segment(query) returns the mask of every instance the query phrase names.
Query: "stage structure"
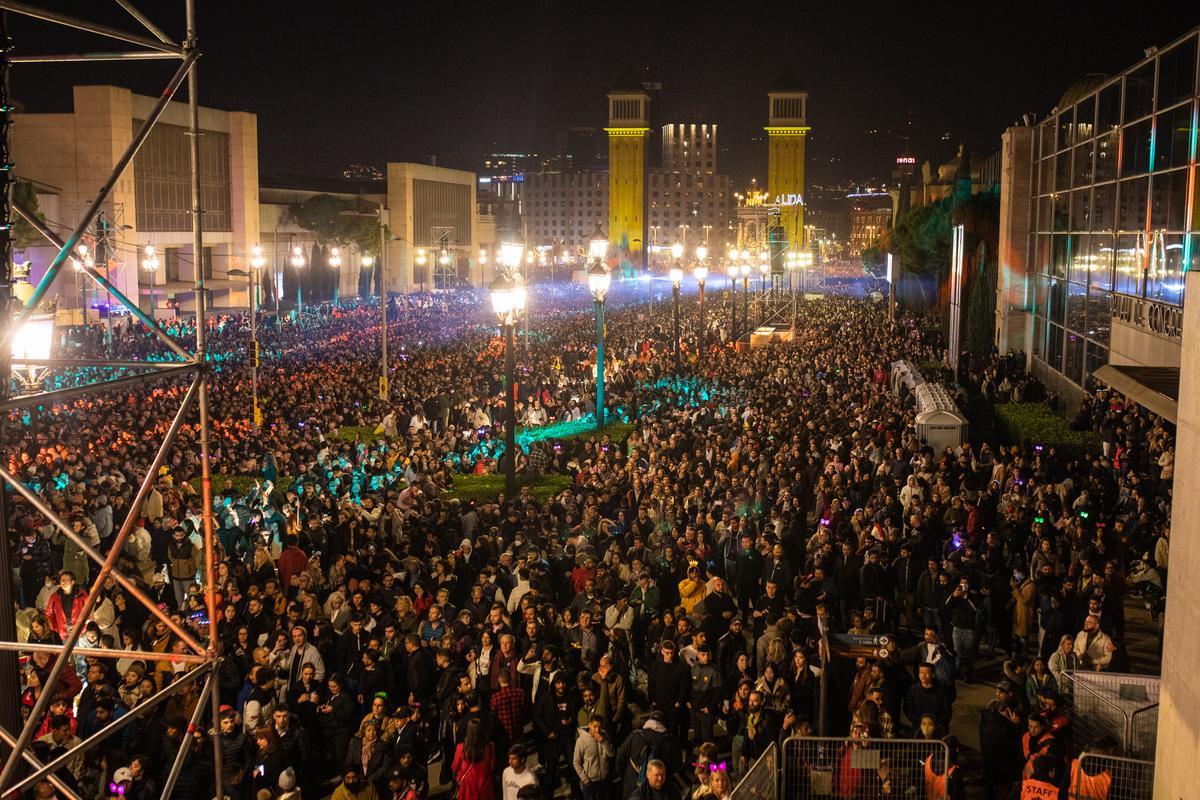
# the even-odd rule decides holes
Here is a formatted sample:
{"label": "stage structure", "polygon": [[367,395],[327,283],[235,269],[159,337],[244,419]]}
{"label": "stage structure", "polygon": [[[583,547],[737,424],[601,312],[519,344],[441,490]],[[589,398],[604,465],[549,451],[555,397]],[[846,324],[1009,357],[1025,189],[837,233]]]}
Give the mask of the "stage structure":
{"label": "stage structure", "polygon": [[[216,567],[211,495],[208,390],[212,376],[206,350],[207,292],[203,269],[195,269],[196,332],[193,344],[178,341],[108,280],[102,265],[73,257],[85,234],[93,228],[115,186],[182,85],[186,80],[190,141],[190,188],[194,255],[203,253],[197,60],[199,56],[194,0],[184,0],[185,28],[182,39],[170,36],[127,0],[113,0],[141,30],[132,32],[27,3],[0,1],[0,234],[0,447],[12,412],[143,382],[186,378],[189,388],[143,476],[127,516],[106,554],[97,551],[33,491],[0,464],[5,491],[0,497],[0,530],[8,532],[17,495],[99,565],[78,623],[70,629],[63,644],[31,646],[17,641],[9,547],[0,547],[0,647],[0,763],[0,797],[25,792],[41,780],[50,780],[61,797],[78,798],[55,774],[65,764],[130,723],[156,712],[161,703],[190,684],[201,683],[200,698],[190,723],[198,727],[207,708],[215,721],[220,703],[216,673],[219,656],[215,578]],[[9,130],[13,108],[8,89],[13,66],[52,63],[162,60],[176,64],[154,106],[72,230],[62,239],[30,211],[12,202],[14,175],[20,171],[9,159]],[[137,584],[115,566],[182,425],[197,420],[200,453],[203,539],[205,544],[204,594],[209,626],[182,627],[153,603]],[[172,660],[193,665],[181,678],[68,751],[43,764],[29,746],[54,693],[40,693],[25,725],[20,723],[18,654],[36,649],[55,657],[46,684],[54,686],[64,669],[73,669],[73,656],[134,657],[148,661]],[[59,358],[52,353],[53,319],[42,306],[48,291],[70,262],[159,338],[173,360],[161,363]],[[109,576],[120,584],[132,602],[140,602],[152,617],[164,623],[187,648],[182,654],[79,648],[79,637]],[[13,305],[12,224],[19,215],[36,229],[59,251],[25,303]],[[17,52],[8,34],[10,14],[42,21],[74,42],[74,29],[120,45],[95,51],[36,54]],[[46,378],[85,368],[101,377],[94,382],[46,390]],[[162,798],[170,798],[193,740],[186,734],[162,789]],[[222,750],[219,737],[212,737],[215,796],[222,797]]]}

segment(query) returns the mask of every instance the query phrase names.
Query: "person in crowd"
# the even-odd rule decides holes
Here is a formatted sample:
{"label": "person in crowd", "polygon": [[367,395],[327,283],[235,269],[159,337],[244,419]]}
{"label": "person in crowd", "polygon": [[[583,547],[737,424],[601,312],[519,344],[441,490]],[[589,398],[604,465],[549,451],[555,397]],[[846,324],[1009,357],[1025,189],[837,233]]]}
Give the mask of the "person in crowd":
{"label": "person in crowd", "polygon": [[[31,644],[55,644],[78,626],[92,644],[128,651],[120,658],[79,657],[51,683],[51,654],[29,651],[18,688],[26,709],[48,691],[86,732],[127,713],[195,667],[180,656],[220,640],[222,709],[214,721],[203,711],[197,729],[217,733],[238,795],[282,787],[265,780],[283,753],[305,795],[424,797],[429,757],[464,796],[512,793],[497,778],[532,721],[541,780],[514,790],[552,798],[565,779],[573,793],[611,800],[671,791],[677,772],[719,742],[736,778],[784,733],[809,732],[819,716],[821,678],[828,680],[827,727],[832,735],[941,737],[956,718],[978,712],[955,689],[1002,659],[1007,690],[980,717],[985,785],[1002,794],[1044,750],[1062,763],[1050,782],[1062,779],[1073,712],[1057,701],[1070,670],[1127,670],[1127,635],[1146,615],[1125,612],[1125,589],[1135,561],[1152,562],[1165,588],[1174,440],[1173,426],[1109,389],[1090,390],[1077,426],[1098,432],[1107,454],[1068,454],[1046,443],[999,439],[937,450],[916,437],[913,399],[894,394],[887,378],[892,361],[942,361],[926,320],[835,293],[798,308],[796,340],[740,351],[714,336],[700,355],[686,332],[679,374],[660,317],[615,281],[608,302],[606,400],[609,429],[578,434],[595,410],[595,321],[579,311],[582,287],[534,285],[542,328],[517,355],[522,392],[507,396],[503,348],[481,296],[466,290],[392,298],[391,333],[400,342],[386,394],[378,393],[378,306],[317,303],[292,317],[259,319],[261,424],[256,425],[244,378],[251,318],[238,312],[213,315],[206,335],[218,367],[209,385],[211,496],[206,496],[192,422],[182,428],[140,509],[134,506],[144,469],[189,387],[171,375],[46,406],[33,426],[12,414],[3,452],[12,471],[93,548],[132,527],[115,565],[130,582],[105,581],[86,616],[93,571],[86,553],[16,494],[8,515],[21,623]],[[183,692],[167,716],[137,722],[103,743],[109,768],[128,765],[131,792],[158,794],[197,695]],[[964,355],[952,380],[971,404],[1045,393],[1018,354]],[[65,331],[59,355],[157,362],[169,358],[159,338],[118,323],[108,337],[94,324]],[[480,494],[472,485],[502,469],[508,403],[542,438],[516,462],[544,487]],[[825,647],[822,635],[889,638],[860,663]],[[210,621],[204,599],[208,555],[214,560],[217,615]],[[929,763],[949,793],[966,765]],[[864,788],[901,780],[890,767],[856,777]],[[195,340],[194,318],[163,321],[169,335]],[[699,306],[683,301],[681,328],[696,331]],[[33,723],[55,732],[56,705]],[[206,511],[213,517],[212,549],[204,541]],[[65,386],[92,373],[54,374]],[[658,787],[656,760],[671,780]],[[633,727],[635,713],[661,713]]]}

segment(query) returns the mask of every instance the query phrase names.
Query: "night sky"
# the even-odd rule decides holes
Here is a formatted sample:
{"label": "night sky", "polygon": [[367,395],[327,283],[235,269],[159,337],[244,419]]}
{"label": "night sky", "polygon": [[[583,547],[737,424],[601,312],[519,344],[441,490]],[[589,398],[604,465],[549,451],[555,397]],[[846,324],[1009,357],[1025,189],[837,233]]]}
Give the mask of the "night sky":
{"label": "night sky", "polygon": [[[976,153],[998,149],[1000,132],[1026,111],[1044,115],[1073,81],[1090,73],[1117,73],[1141,57],[1144,47],[1165,45],[1200,22],[1198,7],[1183,3],[1096,4],[795,2],[772,3],[609,3],[279,2],[199,0],[202,104],[258,113],[261,169],[266,174],[337,175],[345,165],[438,156],[440,164],[474,169],[482,152],[551,152],[556,132],[572,125],[604,125],[605,91],[622,76],[635,72],[662,83],[664,116],[688,109],[719,125],[720,169],[741,181],[765,173],[765,143],[753,141],[765,123],[766,91],[790,62],[810,93],[810,184],[885,176],[906,132],[919,159],[946,159],[962,140]],[[72,83],[114,83],[155,95],[169,76],[171,61],[99,65],[16,65],[12,77],[13,96],[31,110],[66,110]],[[10,29],[18,54],[113,48],[106,41],[11,15]],[[140,33],[138,24],[112,3],[39,2],[47,6]],[[169,33],[182,35],[181,0],[134,1]]]}

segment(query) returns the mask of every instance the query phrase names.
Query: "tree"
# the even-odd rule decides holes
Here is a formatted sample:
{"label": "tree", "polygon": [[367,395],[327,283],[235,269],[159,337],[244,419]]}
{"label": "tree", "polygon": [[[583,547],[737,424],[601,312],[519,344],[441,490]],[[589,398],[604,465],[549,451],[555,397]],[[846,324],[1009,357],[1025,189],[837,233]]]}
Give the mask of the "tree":
{"label": "tree", "polygon": [[355,248],[358,252],[378,257],[380,226],[378,216],[368,211],[360,211],[356,202],[324,194],[315,196],[300,204],[293,205],[289,211],[293,219],[301,228],[314,232],[318,244]]}
{"label": "tree", "polygon": [[[15,249],[23,249],[33,246],[47,245],[48,241],[29,223],[25,219],[14,213],[12,217],[13,224],[12,231],[12,244]],[[12,186],[12,203],[20,206],[31,213],[38,219],[44,221],[44,214],[39,211],[36,190],[31,182],[18,179]]]}

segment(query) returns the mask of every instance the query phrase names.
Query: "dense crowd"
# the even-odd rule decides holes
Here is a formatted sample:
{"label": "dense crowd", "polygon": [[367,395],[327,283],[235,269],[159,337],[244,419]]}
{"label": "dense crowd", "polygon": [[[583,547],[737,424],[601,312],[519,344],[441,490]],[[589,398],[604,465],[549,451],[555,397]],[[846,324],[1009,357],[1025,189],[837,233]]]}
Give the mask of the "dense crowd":
{"label": "dense crowd", "polygon": [[[1058,789],[1081,779],[1067,693],[1071,670],[1126,670],[1126,593],[1164,591],[1174,442],[1170,426],[1109,391],[1090,396],[1075,423],[1102,433],[1103,453],[1070,457],[1035,441],[934,451],[915,438],[913,399],[892,394],[888,378],[892,360],[928,361],[939,353],[912,318],[889,321],[878,304],[832,296],[800,306],[796,341],[735,351],[719,292],[709,292],[705,351],[698,352],[697,304],[684,303],[684,374],[675,375],[668,316],[616,300],[607,317],[606,405],[621,434],[541,439],[505,455],[503,350],[489,311],[474,294],[394,300],[389,395],[380,400],[378,307],[328,307],[259,325],[261,427],[252,425],[246,316],[218,316],[211,325],[214,517],[219,620],[208,620],[200,585],[204,564],[195,415],[188,416],[144,506],[129,520],[135,489],[188,386],[177,378],[130,386],[10,416],[5,444],[9,468],[101,554],[131,525],[117,569],[197,642],[218,636],[220,717],[190,725],[204,682],[194,681],[57,771],[82,798],[156,798],[171,775],[174,798],[212,797],[213,736],[219,736],[225,793],[232,798],[420,799],[452,788],[464,800],[547,798],[564,791],[589,800],[727,799],[735,782],[773,742],[819,732],[845,739],[834,778],[837,797],[963,797],[966,780],[950,730],[959,684],[974,681],[977,653],[1004,653],[1003,678],[979,722],[983,769],[972,780],[1002,799],[1029,781]],[[58,643],[73,624],[85,625],[81,645],[169,656],[78,657],[53,686],[46,686],[52,654],[29,653],[20,699],[28,715],[40,693],[54,693],[33,748],[45,762],[189,675],[187,642],[110,577],[89,619],[80,617],[96,569],[81,548],[17,497],[9,513],[22,633],[32,643]],[[595,414],[594,323],[582,289],[538,290],[534,330],[517,338],[517,417],[527,429]],[[455,499],[456,482],[496,471],[514,454],[522,475],[565,474],[570,488],[540,498],[532,485],[483,503]],[[858,766],[851,753],[877,738],[943,739],[950,759],[928,757],[918,768]],[[1010,397],[1031,383],[1015,357],[970,361],[959,376],[963,396]],[[118,326],[109,345],[93,334],[72,346],[128,359],[164,358],[161,345],[140,330]],[[888,647],[872,656],[846,657],[827,641],[885,634]],[[55,787],[43,780],[29,796],[54,797]],[[182,319],[172,331],[188,342],[192,323]]]}

